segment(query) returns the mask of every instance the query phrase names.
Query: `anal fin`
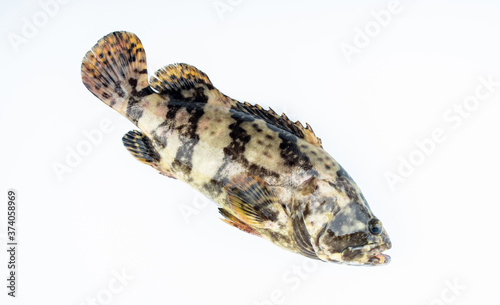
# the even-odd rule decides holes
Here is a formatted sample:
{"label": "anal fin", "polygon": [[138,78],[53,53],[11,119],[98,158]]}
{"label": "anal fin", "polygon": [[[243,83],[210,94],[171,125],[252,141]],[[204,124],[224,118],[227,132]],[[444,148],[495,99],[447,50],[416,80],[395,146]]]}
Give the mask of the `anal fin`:
{"label": "anal fin", "polygon": [[126,133],[122,139],[123,143],[126,148],[135,158],[143,163],[147,164],[160,171],[160,173],[169,177],[174,178],[176,177],[170,171],[160,168],[159,165],[161,157],[154,147],[150,139],[144,134],[135,130],[133,130]]}

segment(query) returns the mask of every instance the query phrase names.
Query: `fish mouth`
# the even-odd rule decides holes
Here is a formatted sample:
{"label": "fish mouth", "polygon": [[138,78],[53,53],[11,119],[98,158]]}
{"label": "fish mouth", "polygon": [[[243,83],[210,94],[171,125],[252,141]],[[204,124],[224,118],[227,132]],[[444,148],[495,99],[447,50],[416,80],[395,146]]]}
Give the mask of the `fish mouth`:
{"label": "fish mouth", "polygon": [[378,254],[371,256],[368,261],[367,265],[374,265],[372,266],[381,265],[385,265],[391,262],[391,258],[389,255],[382,253],[378,253]]}
{"label": "fish mouth", "polygon": [[387,242],[382,244],[368,244],[363,246],[355,247],[349,247],[345,248],[342,252],[342,257],[343,261],[349,264],[356,265],[369,265],[373,266],[384,265],[388,264],[391,260],[390,256],[382,252],[387,250],[391,248],[392,246],[391,242]]}

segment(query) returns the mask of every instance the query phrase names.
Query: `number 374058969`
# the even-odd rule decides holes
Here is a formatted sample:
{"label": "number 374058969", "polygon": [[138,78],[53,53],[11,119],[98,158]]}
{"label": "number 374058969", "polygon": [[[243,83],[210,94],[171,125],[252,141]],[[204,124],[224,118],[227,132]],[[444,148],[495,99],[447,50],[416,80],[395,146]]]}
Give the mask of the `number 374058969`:
{"label": "number 374058969", "polygon": [[16,195],[15,191],[9,190],[8,193],[8,205],[7,209],[8,231],[8,240],[12,242],[16,240],[16,230],[15,232],[16,226]]}

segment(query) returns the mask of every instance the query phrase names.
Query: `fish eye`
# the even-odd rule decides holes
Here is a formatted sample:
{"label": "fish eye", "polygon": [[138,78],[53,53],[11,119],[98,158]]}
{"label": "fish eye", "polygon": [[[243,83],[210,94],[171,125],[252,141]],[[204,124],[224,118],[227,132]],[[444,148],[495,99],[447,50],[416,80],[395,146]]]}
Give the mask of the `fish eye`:
{"label": "fish eye", "polygon": [[376,218],[374,218],[369,221],[369,229],[372,234],[377,235],[381,234],[382,232],[383,227],[381,221]]}

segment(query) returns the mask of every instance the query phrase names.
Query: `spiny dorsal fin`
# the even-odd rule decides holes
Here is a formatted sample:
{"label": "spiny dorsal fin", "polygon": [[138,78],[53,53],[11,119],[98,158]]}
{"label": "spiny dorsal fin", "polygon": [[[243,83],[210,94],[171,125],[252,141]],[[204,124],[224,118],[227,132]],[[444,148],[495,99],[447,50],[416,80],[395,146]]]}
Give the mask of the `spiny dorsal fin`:
{"label": "spiny dorsal fin", "polygon": [[220,219],[222,220],[228,224],[237,228],[245,232],[258,236],[260,236],[260,234],[255,230],[232,214],[223,208],[219,208],[219,211],[221,215],[225,217],[224,219]]}
{"label": "spiny dorsal fin", "polygon": [[160,173],[172,178],[175,178],[173,174],[169,171],[165,171],[164,169],[160,170],[159,163],[161,158],[159,154],[154,147],[150,139],[144,134],[135,130],[133,130],[126,133],[122,139],[124,145],[129,152],[138,160],[160,171]]}
{"label": "spiny dorsal fin", "polygon": [[253,227],[264,227],[266,221],[276,221],[279,213],[279,209],[282,209],[277,198],[268,188],[265,181],[257,177],[241,175],[232,179],[225,187],[228,195],[229,203],[232,209],[241,221]]}
{"label": "spiny dorsal fin", "polygon": [[195,67],[184,63],[176,63],[164,67],[155,72],[155,73],[150,79],[150,83],[154,90],[160,93],[167,93],[173,91],[188,90],[204,85],[208,87],[206,88],[212,89],[213,85],[206,74]]}
{"label": "spiny dorsal fin", "polygon": [[275,126],[291,133],[318,147],[321,147],[321,141],[314,133],[310,125],[306,123],[305,128],[298,120],[294,123],[283,113],[280,117],[273,109],[265,110],[259,105],[252,105],[247,102],[241,103],[226,96],[219,92],[213,85],[206,74],[195,67],[184,63],[172,64],[160,69],[151,77],[150,82],[152,88],[161,94],[166,93],[174,94],[177,97],[189,98],[191,101],[196,96],[194,92],[190,92],[202,87],[207,103],[214,104],[234,109],[254,116],[265,120],[269,123]]}
{"label": "spiny dorsal fin", "polygon": [[318,147],[322,148],[321,139],[316,136],[313,131],[310,125],[307,122],[305,127],[297,120],[294,124],[283,112],[281,116],[276,113],[273,109],[265,110],[259,104],[252,105],[247,102],[242,103],[235,101],[233,108],[237,110],[254,116],[263,119],[267,122],[273,125],[286,131],[290,132],[298,137],[303,139],[309,143]]}

